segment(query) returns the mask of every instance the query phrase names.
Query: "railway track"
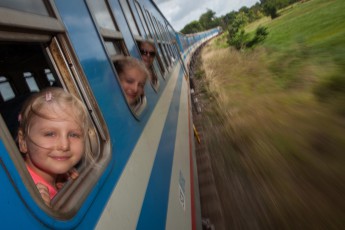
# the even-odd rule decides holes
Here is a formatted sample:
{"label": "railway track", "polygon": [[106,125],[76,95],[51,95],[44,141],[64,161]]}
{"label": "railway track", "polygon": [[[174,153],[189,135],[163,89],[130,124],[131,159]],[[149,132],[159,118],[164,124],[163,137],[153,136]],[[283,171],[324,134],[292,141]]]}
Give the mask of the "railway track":
{"label": "railway track", "polygon": [[194,57],[193,56],[190,66],[191,86],[195,88],[192,90],[193,118],[195,130],[196,144],[196,154],[200,196],[201,208],[202,222],[203,230],[225,230],[225,223],[222,208],[221,201],[217,189],[211,163],[210,154],[204,141],[205,131],[203,125],[203,111],[202,106],[204,103],[200,100],[202,99],[200,89],[197,82],[193,78],[193,76],[195,65],[199,65],[197,59],[200,52],[196,51]]}

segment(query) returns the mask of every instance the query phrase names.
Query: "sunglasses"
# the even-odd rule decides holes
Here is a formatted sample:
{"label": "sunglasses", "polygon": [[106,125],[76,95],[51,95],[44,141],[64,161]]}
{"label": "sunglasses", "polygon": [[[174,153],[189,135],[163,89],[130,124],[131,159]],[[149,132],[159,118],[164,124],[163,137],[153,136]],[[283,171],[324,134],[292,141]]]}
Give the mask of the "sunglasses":
{"label": "sunglasses", "polygon": [[153,51],[149,51],[140,49],[141,54],[147,56],[155,57],[155,54],[157,54]]}

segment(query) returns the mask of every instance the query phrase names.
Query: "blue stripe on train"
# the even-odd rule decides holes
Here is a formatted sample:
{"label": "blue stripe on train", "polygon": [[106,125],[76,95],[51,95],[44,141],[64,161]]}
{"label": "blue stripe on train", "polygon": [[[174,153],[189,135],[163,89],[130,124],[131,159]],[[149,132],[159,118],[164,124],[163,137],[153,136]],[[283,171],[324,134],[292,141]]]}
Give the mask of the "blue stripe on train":
{"label": "blue stripe on train", "polygon": [[161,140],[158,148],[157,153],[151,173],[141,212],[137,226],[137,230],[158,229],[164,229],[165,227],[167,214],[169,194],[173,157],[174,157],[175,143],[180,102],[181,89],[183,76],[183,71],[180,69],[178,82],[177,82],[172,101],[163,131]]}

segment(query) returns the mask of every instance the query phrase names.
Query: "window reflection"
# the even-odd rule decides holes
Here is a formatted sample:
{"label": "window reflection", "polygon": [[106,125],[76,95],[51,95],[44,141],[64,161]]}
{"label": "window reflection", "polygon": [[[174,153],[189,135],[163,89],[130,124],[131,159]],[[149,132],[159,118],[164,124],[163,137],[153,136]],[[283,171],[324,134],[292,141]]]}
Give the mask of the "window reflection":
{"label": "window reflection", "polygon": [[56,79],[55,79],[53,74],[52,73],[50,69],[45,69],[44,71],[45,73],[50,86],[54,86],[56,82]]}
{"label": "window reflection", "polygon": [[137,3],[139,2],[135,2],[136,8],[137,6],[137,11],[141,21],[146,34],[146,38],[151,37],[149,33],[148,27],[147,27],[145,19],[141,8],[139,4]]}
{"label": "window reflection", "polygon": [[108,9],[104,0],[89,0],[88,3],[88,4],[92,11],[94,16],[95,16],[95,21],[96,19],[98,25],[102,28],[108,29],[111,30],[116,31],[115,24],[114,24]]}
{"label": "window reflection", "polygon": [[24,72],[23,74],[27,83],[28,86],[30,90],[30,92],[38,92],[39,90],[39,88],[34,77],[31,72]]}
{"label": "window reflection", "polygon": [[123,9],[125,15],[129,26],[133,34],[133,35],[137,35],[140,36],[135,20],[134,20],[132,12],[129,6],[127,1],[125,0],[121,0],[121,5]]}
{"label": "window reflection", "polygon": [[11,86],[6,77],[2,76],[0,76],[0,91],[3,101],[7,101],[14,98],[15,96],[14,92]]}
{"label": "window reflection", "polygon": [[0,3],[0,7],[3,7],[12,9],[26,12],[31,13],[37,14],[45,16],[49,16],[49,14],[47,10],[43,0],[24,0],[26,1],[20,0],[1,0]]}

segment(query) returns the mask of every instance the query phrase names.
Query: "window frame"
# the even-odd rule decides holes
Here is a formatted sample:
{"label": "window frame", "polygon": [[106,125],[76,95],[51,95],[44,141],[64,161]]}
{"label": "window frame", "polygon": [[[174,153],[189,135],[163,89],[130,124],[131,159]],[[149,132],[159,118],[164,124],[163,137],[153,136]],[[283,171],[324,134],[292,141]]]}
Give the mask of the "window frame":
{"label": "window frame", "polygon": [[161,72],[164,79],[165,79],[165,75],[167,74],[167,67],[163,57],[162,58],[162,53],[158,43],[158,39],[154,27],[150,18],[150,12],[146,9],[144,9],[145,13],[144,15],[146,18],[147,23],[148,21],[149,30],[154,39],[155,39],[156,43],[157,56],[158,64],[160,71]]}
{"label": "window frame", "polygon": [[[121,86],[119,75],[115,67],[114,62],[115,61],[121,56],[130,56],[130,55],[124,41],[124,38],[120,30],[116,31],[109,30],[105,30],[99,25],[95,19],[94,13],[91,7],[89,2],[93,0],[86,0],[86,4],[89,10],[91,16],[96,26],[101,38],[102,38],[102,42],[106,53],[112,65],[113,70],[116,76],[116,79],[119,85]],[[140,116],[147,106],[147,100],[145,95],[144,94],[141,100],[141,104],[136,107],[138,109],[133,109],[128,103],[126,99],[125,94],[122,87],[120,87],[122,91],[123,101],[124,99],[126,103],[133,116],[136,120],[140,121]],[[110,55],[110,53],[105,43],[111,40],[112,40],[115,46],[117,42],[118,44],[122,44],[123,53],[122,55]],[[112,9],[107,0],[102,0],[100,1],[104,1],[107,7],[107,10],[111,17],[115,25],[117,25],[114,13],[113,13]],[[122,7],[120,3],[121,9]]]}
{"label": "window frame", "polygon": [[[142,36],[141,32],[138,26],[137,20],[136,20],[134,15],[133,10],[128,0],[119,0],[119,3],[126,21],[129,29],[130,29],[131,33],[135,40],[139,40],[143,37]],[[126,13],[128,12],[124,9],[128,9],[129,10],[129,14]]]}
{"label": "window frame", "polygon": [[[20,177],[23,179],[22,182],[27,189],[25,191],[15,184],[19,193],[24,193],[28,191],[35,203],[46,213],[55,218],[66,220],[72,219],[81,209],[82,206],[110,161],[111,157],[109,134],[108,130],[100,110],[93,94],[76,56],[73,52],[73,48],[70,44],[63,25],[55,14],[49,17],[27,13],[7,8],[0,7],[0,41],[5,42],[14,43],[21,42],[25,43],[32,42],[39,44],[46,44],[46,48],[41,50],[46,55],[45,59],[52,67],[63,88],[81,99],[88,109],[90,119],[93,125],[89,132],[88,144],[95,151],[97,156],[96,163],[103,166],[102,168],[88,165],[80,171],[80,177],[76,180],[68,182],[52,201],[53,207],[51,208],[45,205],[31,177],[26,168],[24,161],[14,140],[10,134],[8,127],[1,114],[0,123],[0,135]],[[48,12],[56,12],[52,2],[43,1],[47,4],[51,3]],[[95,179],[91,179],[86,176],[92,174]],[[78,196],[73,196],[73,194],[78,194]],[[26,205],[30,208],[30,204]]]}

